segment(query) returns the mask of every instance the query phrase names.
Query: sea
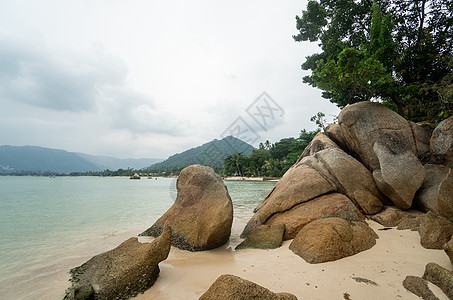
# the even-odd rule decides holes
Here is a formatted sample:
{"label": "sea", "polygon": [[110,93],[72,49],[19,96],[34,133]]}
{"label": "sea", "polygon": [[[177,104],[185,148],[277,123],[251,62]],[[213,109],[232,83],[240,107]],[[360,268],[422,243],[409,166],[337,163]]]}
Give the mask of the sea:
{"label": "sea", "polygon": [[[112,249],[130,237],[135,236],[149,227],[173,204],[177,194],[175,178],[143,178],[139,180],[131,180],[125,177],[58,177],[0,176],[0,299],[61,299],[70,284],[68,271],[72,268],[80,265],[95,255]],[[235,221],[246,222],[253,214],[253,210],[273,187],[276,182],[258,181],[224,181],[233,202]]]}

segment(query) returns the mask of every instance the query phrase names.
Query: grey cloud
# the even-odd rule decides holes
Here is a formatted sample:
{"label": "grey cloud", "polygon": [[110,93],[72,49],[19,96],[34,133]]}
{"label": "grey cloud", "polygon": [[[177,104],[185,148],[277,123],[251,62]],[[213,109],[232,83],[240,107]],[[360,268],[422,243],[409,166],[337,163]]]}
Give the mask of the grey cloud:
{"label": "grey cloud", "polygon": [[69,53],[52,53],[34,44],[30,44],[5,38],[0,38],[0,97],[9,100],[58,111],[89,111],[96,107],[96,100],[104,86],[123,84],[127,73],[127,67],[119,60],[99,52],[88,55],[76,55]]}

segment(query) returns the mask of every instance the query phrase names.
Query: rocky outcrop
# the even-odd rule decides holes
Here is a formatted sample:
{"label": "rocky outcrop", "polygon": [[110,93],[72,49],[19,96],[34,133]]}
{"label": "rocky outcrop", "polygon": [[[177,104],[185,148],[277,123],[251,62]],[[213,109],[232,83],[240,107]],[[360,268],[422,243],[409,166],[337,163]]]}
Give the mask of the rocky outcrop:
{"label": "rocky outcrop", "polygon": [[130,176],[130,179],[141,179],[140,175],[137,173],[133,174],[135,175]]}
{"label": "rocky outcrop", "polygon": [[184,250],[196,251],[212,249],[220,246],[226,243],[230,236],[233,219],[233,209],[232,202],[226,187],[223,182],[213,169],[209,167],[198,165],[192,165],[182,170],[177,181],[177,187],[178,193],[175,202],[169,210],[141,235],[152,236],[158,236],[161,232],[164,224],[168,221],[171,226],[173,231],[172,236],[172,245]]}
{"label": "rocky outcrop", "polygon": [[209,300],[230,299],[239,300],[258,299],[281,300],[297,300],[297,297],[288,293],[274,293],[267,289],[252,282],[233,275],[221,275],[199,299],[200,300]]}
{"label": "rocky outcrop", "polygon": [[364,222],[355,222],[346,220],[339,218],[326,218],[316,220],[305,226],[298,234],[289,247],[294,253],[300,256],[309,263],[319,263],[337,260],[360,252],[369,249],[374,246],[378,237],[370,227]]}
{"label": "rocky outcrop", "polygon": [[443,247],[443,248],[448,256],[450,260],[452,265],[453,265],[453,234],[452,236],[448,243],[444,244]]}
{"label": "rocky outcrop", "polygon": [[425,169],[414,154],[411,149],[408,149],[405,143],[392,133],[382,133],[376,140],[373,146],[373,150],[379,163],[379,168],[373,170],[373,177],[379,189],[398,207],[402,209],[408,209],[412,206],[412,202],[415,194],[422,184],[425,177]]}
{"label": "rocky outcrop", "polygon": [[272,249],[279,248],[282,243],[285,230],[285,224],[280,224],[276,225],[264,225],[254,229],[247,235],[246,239],[235,248],[237,250],[250,248],[253,249]]}
{"label": "rocky outcrop", "polygon": [[337,145],[343,150],[347,149],[346,144],[346,142],[340,126],[339,124],[334,124],[327,126],[324,130],[325,134]]}
{"label": "rocky outcrop", "polygon": [[425,300],[439,300],[439,298],[435,296],[431,290],[429,289],[427,281],[422,278],[415,276],[407,276],[403,282],[403,286],[409,291],[413,293],[419,297]]}
{"label": "rocky outcrop", "polygon": [[420,190],[416,195],[415,200],[419,207],[426,212],[431,211],[439,215],[443,216],[453,222],[453,169],[441,165],[425,164],[426,176]]}
{"label": "rocky outcrop", "polygon": [[453,299],[453,272],[448,270],[437,264],[433,262],[426,264],[424,275],[423,274],[423,278],[438,286],[445,294],[449,299]]}
{"label": "rocky outcrop", "polygon": [[384,210],[375,215],[371,217],[372,220],[377,222],[382,225],[388,227],[393,227],[398,226],[403,219],[408,218],[415,218],[415,216],[410,215],[410,214],[399,209],[394,207],[386,207]]}
{"label": "rocky outcrop", "polygon": [[95,256],[82,265],[70,270],[71,275],[72,287],[67,290],[65,299],[128,299],[135,296],[151,287],[157,279],[159,274],[159,270],[158,263],[167,258],[171,247],[171,227],[166,223],[161,236],[150,243],[140,243],[137,238],[131,238],[121,244],[116,248],[107,252]]}
{"label": "rocky outcrop", "polygon": [[338,217],[353,221],[359,221],[364,220],[364,216],[359,211],[349,198],[339,193],[333,193],[318,197],[308,202],[297,205],[290,210],[282,213],[278,213],[273,215],[267,220],[266,224],[273,225],[286,225],[284,240],[293,239],[302,228],[309,223],[317,219],[329,217]]}
{"label": "rocky outcrop", "polygon": [[430,142],[430,147],[431,153],[432,163],[436,164],[440,164],[448,167],[453,169],[453,115],[447,119],[440,122],[433,132]]}
{"label": "rocky outcrop", "polygon": [[443,245],[448,242],[453,234],[453,223],[443,217],[439,216],[432,212],[428,212],[425,217],[420,226],[419,230],[420,238],[420,242],[423,247],[429,249],[443,249]]}

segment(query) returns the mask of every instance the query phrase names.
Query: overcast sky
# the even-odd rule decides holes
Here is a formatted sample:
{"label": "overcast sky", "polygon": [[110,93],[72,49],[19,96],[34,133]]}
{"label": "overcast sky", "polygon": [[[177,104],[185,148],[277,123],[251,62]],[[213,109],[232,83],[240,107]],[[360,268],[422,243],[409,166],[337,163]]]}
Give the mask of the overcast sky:
{"label": "overcast sky", "polygon": [[[315,43],[295,43],[291,36],[297,33],[294,19],[306,6],[306,1],[282,1],[244,0],[216,1],[87,0],[83,1],[49,0],[32,1],[18,0],[2,0],[0,13],[0,145],[33,145],[122,158],[154,157],[163,158],[222,136],[241,121],[241,128],[254,129],[254,146],[267,139],[273,142],[285,137],[297,136],[301,129],[313,130],[317,127],[309,118],[320,111],[326,114],[339,114],[337,107],[321,97],[320,91],[302,83],[302,77],[308,73],[300,68],[306,56],[319,51]],[[270,98],[256,100],[265,91]]]}

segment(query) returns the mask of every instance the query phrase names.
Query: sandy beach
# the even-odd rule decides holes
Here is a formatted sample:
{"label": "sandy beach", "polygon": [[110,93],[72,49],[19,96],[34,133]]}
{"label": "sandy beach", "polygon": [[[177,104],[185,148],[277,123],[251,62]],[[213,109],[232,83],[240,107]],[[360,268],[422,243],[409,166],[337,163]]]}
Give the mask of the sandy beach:
{"label": "sandy beach", "polygon": [[[233,250],[242,240],[239,235],[245,224],[245,220],[235,220],[229,244],[215,250],[199,252],[183,251],[173,247],[167,260],[160,264],[161,273],[155,285],[143,294],[138,295],[136,299],[144,300],[151,299],[198,299],[221,274],[233,274],[261,285],[275,292],[289,292],[302,299],[420,299],[403,287],[402,283],[406,276],[411,275],[422,276],[427,262],[435,262],[446,268],[453,269],[445,251],[424,249],[420,244],[418,232],[400,231],[395,228],[388,230],[378,230],[384,227],[373,221],[367,222],[379,236],[376,245],[371,249],[337,261],[319,264],[309,264],[288,249],[290,241],[286,241],[280,248],[273,250]],[[433,292],[441,299],[448,299],[436,286],[429,284]],[[142,243],[151,239],[140,237]],[[376,284],[363,282],[369,280]]]}

